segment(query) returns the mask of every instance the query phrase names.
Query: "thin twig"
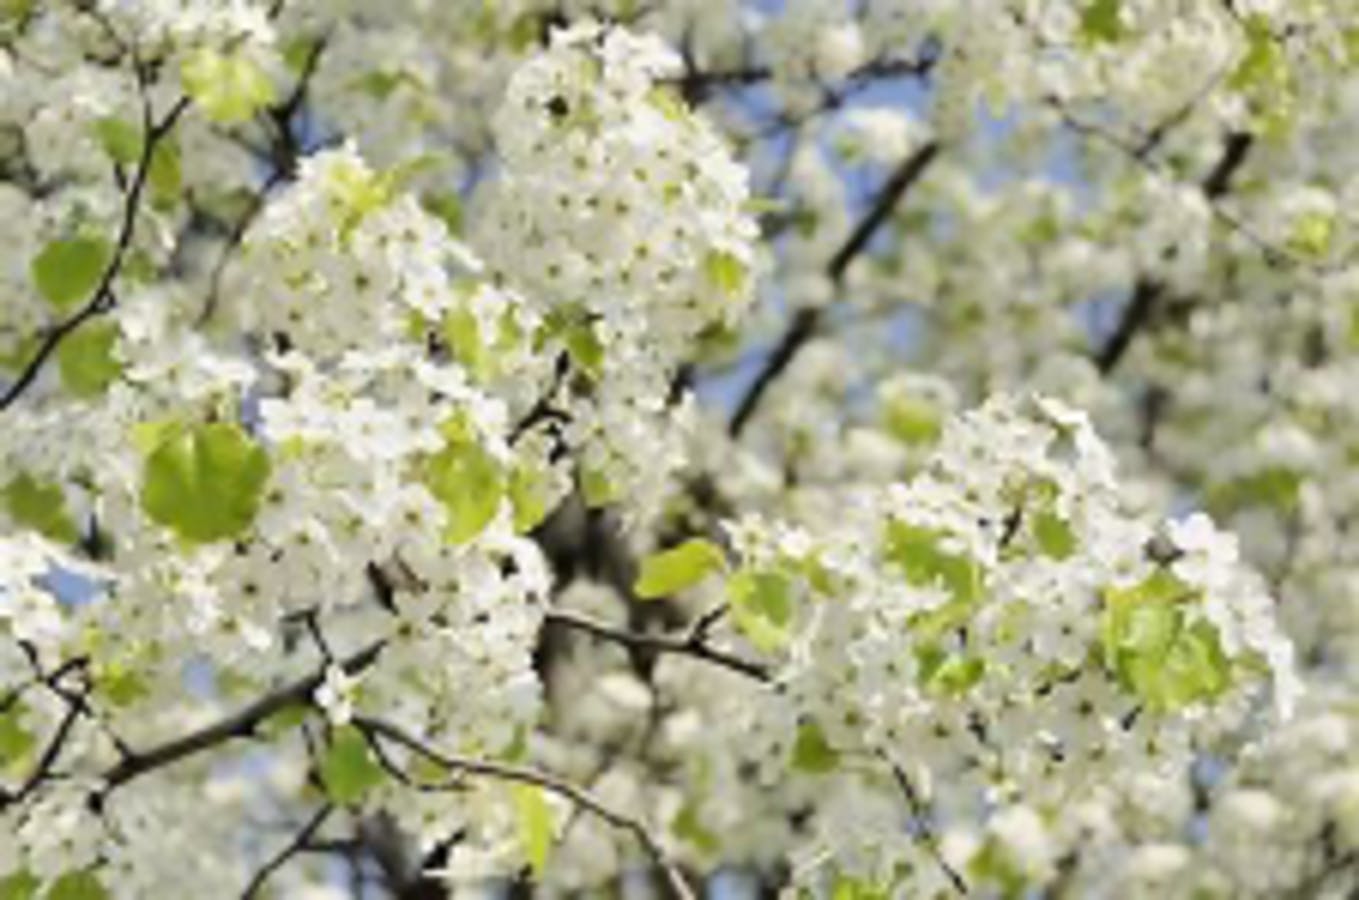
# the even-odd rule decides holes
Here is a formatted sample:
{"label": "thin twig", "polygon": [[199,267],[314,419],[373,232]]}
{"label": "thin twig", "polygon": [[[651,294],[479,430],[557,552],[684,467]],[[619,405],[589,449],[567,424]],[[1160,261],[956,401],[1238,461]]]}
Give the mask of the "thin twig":
{"label": "thin twig", "polygon": [[12,406],[37,378],[46,362],[56,351],[61,343],[87,321],[111,310],[116,304],[113,285],[121,271],[135,235],[142,194],[147,183],[154,153],[158,144],[172,129],[191,103],[188,97],[181,97],[158,123],[151,124],[150,113],[145,114],[147,125],[138,163],[125,198],[120,229],[113,252],[89,301],[72,315],[62,321],[47,333],[35,354],[0,398],[0,413]]}
{"label": "thin twig", "polygon": [[756,681],[767,682],[771,680],[770,672],[765,665],[712,647],[706,640],[706,632],[691,632],[683,636],[655,635],[621,629],[576,613],[554,609],[546,614],[546,623],[590,634],[595,637],[631,647],[661,653],[688,656],[724,667]]}
{"label": "thin twig", "polygon": [[253,900],[262,889],[269,878],[290,860],[308,849],[311,839],[320,829],[333,811],[333,806],[325,805],[320,808],[303,826],[290,842],[257,871],[242,893],[242,900]]}
{"label": "thin twig", "polygon": [[352,723],[371,738],[386,739],[448,770],[510,782],[535,786],[560,796],[591,813],[609,825],[634,835],[664,874],[670,887],[681,900],[696,900],[696,895],[655,835],[639,820],[608,805],[587,790],[556,775],[529,767],[484,759],[465,757],[443,752],[426,744],[397,726],[381,720],[357,716]]}
{"label": "thin twig", "polygon": [[[826,274],[838,288],[850,265],[867,247],[881,226],[886,222],[908,191],[920,178],[939,153],[940,145],[936,140],[921,146],[906,158],[883,185],[871,206],[827,264]],[[815,336],[824,315],[823,307],[800,309],[792,318],[783,336],[768,356],[762,368],[738,404],[728,426],[728,433],[733,438],[738,438],[757,410],[766,392],[791,364],[804,345]]]}
{"label": "thin twig", "polygon": [[921,829],[924,846],[948,879],[955,891],[962,896],[969,896],[971,891],[961,875],[943,855],[938,845],[929,817],[929,813],[922,800],[903,768],[895,762],[889,762],[894,780],[905,798],[916,825]]}
{"label": "thin twig", "polygon": [[[262,697],[243,709],[209,725],[146,750],[134,752],[104,774],[105,791],[110,791],[136,778],[212,748],[230,739],[253,736],[260,725],[270,717],[295,704],[307,703],[326,677],[323,667]],[[346,674],[353,675],[371,666],[380,656],[386,645],[385,640],[378,640],[344,659],[339,665]]]}

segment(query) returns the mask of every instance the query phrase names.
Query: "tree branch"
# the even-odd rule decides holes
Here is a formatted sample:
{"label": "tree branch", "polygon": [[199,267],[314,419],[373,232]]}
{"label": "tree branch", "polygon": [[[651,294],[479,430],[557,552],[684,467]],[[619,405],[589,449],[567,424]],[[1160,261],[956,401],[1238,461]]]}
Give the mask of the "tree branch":
{"label": "tree branch", "polygon": [[[1126,354],[1137,334],[1149,324],[1155,307],[1165,292],[1165,284],[1152,277],[1144,275],[1136,281],[1130,298],[1112,335],[1095,354],[1095,364],[1102,375],[1110,375]],[[1244,164],[1256,138],[1250,132],[1230,132],[1225,139],[1222,153],[1212,169],[1199,185],[1203,194],[1211,205],[1229,191],[1233,178]]]}
{"label": "tree branch", "polygon": [[426,744],[397,726],[381,720],[357,716],[352,722],[372,740],[386,739],[454,773],[464,773],[514,783],[532,785],[565,798],[610,825],[633,835],[664,874],[671,889],[682,900],[697,900],[676,863],[671,860],[658,839],[643,822],[609,806],[585,789],[553,774],[524,766],[445,753]]}
{"label": "tree branch", "polygon": [[[873,203],[827,264],[826,274],[838,288],[850,265],[867,247],[879,229],[888,219],[909,190],[923,175],[940,151],[939,141],[932,141],[923,145],[905,159],[883,185]],[[767,391],[789,366],[803,347],[817,333],[824,315],[823,307],[800,309],[793,317],[782,338],[767,357],[763,367],[739,402],[728,427],[728,433],[733,439],[739,436],[755,413]]]}
{"label": "tree branch", "polygon": [[[261,723],[290,706],[308,702],[325,679],[324,667],[272,692],[239,711],[216,722],[147,750],[134,752],[104,774],[105,792],[111,791],[145,774],[205,751],[233,738],[252,736]],[[380,656],[386,646],[386,640],[378,640],[344,659],[340,664],[345,673],[353,675],[371,666]]]}
{"label": "tree branch", "polygon": [[270,859],[262,868],[257,871],[242,893],[242,900],[253,900],[263,888],[268,879],[290,860],[308,849],[312,838],[320,829],[333,811],[333,806],[325,805],[320,808],[303,826],[289,843]]}
{"label": "tree branch", "polygon": [[182,96],[158,123],[152,123],[149,111],[145,115],[145,134],[138,163],[125,198],[120,229],[112,255],[89,301],[75,313],[58,324],[47,333],[34,356],[0,397],[0,413],[12,406],[37,378],[46,362],[56,351],[61,343],[87,321],[112,309],[116,303],[112,285],[121,271],[135,234],[141,198],[148,179],[154,153],[158,144],[172,129],[190,104],[189,98]]}
{"label": "tree branch", "polygon": [[624,630],[572,612],[553,610],[546,614],[545,623],[589,634],[594,637],[631,647],[663,654],[683,655],[719,665],[751,679],[762,682],[770,682],[771,676],[766,666],[712,647],[706,641],[706,629],[692,629],[683,636],[656,635]]}

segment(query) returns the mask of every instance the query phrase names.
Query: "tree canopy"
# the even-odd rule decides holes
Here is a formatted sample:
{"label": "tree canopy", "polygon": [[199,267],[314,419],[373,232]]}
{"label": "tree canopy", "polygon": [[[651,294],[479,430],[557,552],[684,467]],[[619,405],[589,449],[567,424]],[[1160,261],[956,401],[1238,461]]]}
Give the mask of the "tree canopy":
{"label": "tree canopy", "polygon": [[1359,14],[1350,0],[592,0],[0,0],[0,670],[0,900],[191,897],[438,898],[507,884],[516,896],[701,896],[714,872],[740,873],[761,896],[837,900],[933,897],[1353,898],[1359,888],[1359,387]]}

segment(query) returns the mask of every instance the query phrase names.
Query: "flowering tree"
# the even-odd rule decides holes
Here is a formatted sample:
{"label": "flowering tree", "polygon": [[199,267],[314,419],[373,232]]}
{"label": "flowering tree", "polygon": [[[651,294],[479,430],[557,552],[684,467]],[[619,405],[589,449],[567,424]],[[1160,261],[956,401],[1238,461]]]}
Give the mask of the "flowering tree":
{"label": "flowering tree", "polygon": [[1359,890],[1359,559],[1350,530],[1359,508],[1359,261],[1354,147],[1359,146],[1359,19],[1350,0],[878,0],[757,4],[703,0],[0,0],[0,803],[0,898],[447,896],[500,878],[522,892],[595,894],[641,878],[664,896],[695,897],[720,866],[789,897],[1353,897]]}

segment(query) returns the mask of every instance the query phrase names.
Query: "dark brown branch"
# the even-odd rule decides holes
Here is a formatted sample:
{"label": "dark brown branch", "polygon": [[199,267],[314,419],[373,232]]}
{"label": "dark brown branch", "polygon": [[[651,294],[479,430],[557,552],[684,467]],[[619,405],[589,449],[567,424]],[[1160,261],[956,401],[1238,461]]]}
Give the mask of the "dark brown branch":
{"label": "dark brown branch", "polygon": [[907,192],[920,178],[939,153],[941,145],[936,140],[923,145],[903,161],[881,189],[873,204],[828,264],[827,273],[833,282],[841,282],[850,264],[862,253],[881,226],[894,211]]}
{"label": "dark brown branch", "polygon": [[307,821],[290,842],[257,871],[241,895],[243,900],[253,900],[263,888],[270,877],[296,856],[307,850],[312,838],[320,829],[333,811],[333,807],[327,805],[322,807]]}
{"label": "dark brown branch", "polygon": [[1108,339],[1098,350],[1095,360],[1096,366],[1101,374],[1108,375],[1114,370],[1125,355],[1137,334],[1149,322],[1155,306],[1165,289],[1161,282],[1144,277],[1137,281],[1115,329]]}
{"label": "dark brown branch", "polygon": [[633,835],[664,874],[671,889],[682,900],[697,900],[677,865],[669,857],[659,840],[642,821],[607,805],[587,790],[556,775],[529,767],[490,760],[453,755],[433,748],[397,726],[381,720],[358,716],[353,723],[372,740],[386,739],[453,773],[463,773],[513,783],[532,785],[564,798],[610,825]]}
{"label": "dark brown branch", "polygon": [[[209,725],[147,750],[134,752],[104,775],[105,790],[110,791],[149,772],[165,767],[215,747],[231,739],[251,737],[265,720],[291,706],[307,703],[324,680],[325,670],[320,669],[276,690],[237,712]],[[380,640],[343,659],[340,665],[347,674],[355,674],[371,666],[380,656],[386,645],[386,641]]]}
{"label": "dark brown branch", "polygon": [[1229,133],[1224,143],[1223,151],[1214,167],[1201,183],[1201,190],[1210,201],[1218,199],[1230,190],[1232,179],[1243,165],[1255,141],[1254,135],[1249,132],[1234,131]]}
{"label": "dark brown branch", "polygon": [[[905,159],[882,187],[873,203],[828,263],[826,273],[833,283],[839,286],[853,261],[865,250],[879,229],[891,215],[909,190],[921,177],[939,153],[940,143],[933,141],[922,146]],[[729,436],[737,439],[753,416],[767,391],[789,366],[803,347],[817,332],[824,314],[822,307],[799,310],[793,317],[783,336],[766,359],[764,365],[738,404],[728,427]]]}
{"label": "dark brown branch", "polygon": [[12,406],[37,378],[46,362],[56,351],[64,340],[90,319],[108,312],[117,303],[112,287],[121,271],[135,235],[142,194],[148,180],[153,156],[158,144],[173,128],[190,103],[188,97],[181,97],[158,123],[152,123],[149,111],[145,116],[144,135],[140,157],[125,198],[120,229],[112,255],[89,301],[76,312],[48,331],[36,353],[0,398],[0,413]]}
{"label": "dark brown branch", "polygon": [[894,780],[904,797],[915,825],[919,829],[926,848],[957,893],[963,896],[970,896],[969,887],[961,875],[946,859],[939,848],[929,814],[922,799],[902,767],[895,763],[889,763]]}
{"label": "dark brown branch", "polygon": [[578,614],[559,610],[547,612],[545,621],[549,624],[589,634],[600,639],[614,642],[628,647],[652,651],[656,653],[688,656],[724,667],[744,676],[762,682],[768,682],[772,677],[764,665],[712,647],[706,641],[706,629],[692,629],[683,636],[654,635],[621,629]]}
{"label": "dark brown branch", "polygon": [[[1149,276],[1142,276],[1135,284],[1131,296],[1113,333],[1095,355],[1095,363],[1101,374],[1108,375],[1115,369],[1126,354],[1137,334],[1149,324],[1157,304],[1165,292],[1165,284]],[[1211,204],[1229,191],[1233,178],[1244,164],[1256,138],[1250,132],[1231,132],[1225,139],[1222,153],[1213,168],[1200,184],[1200,189]]]}

